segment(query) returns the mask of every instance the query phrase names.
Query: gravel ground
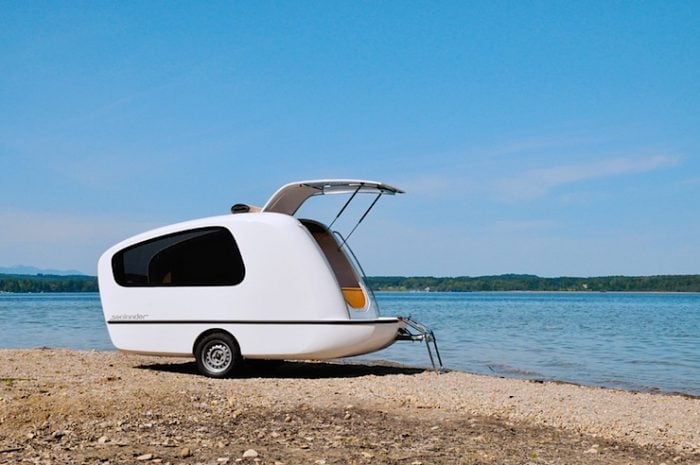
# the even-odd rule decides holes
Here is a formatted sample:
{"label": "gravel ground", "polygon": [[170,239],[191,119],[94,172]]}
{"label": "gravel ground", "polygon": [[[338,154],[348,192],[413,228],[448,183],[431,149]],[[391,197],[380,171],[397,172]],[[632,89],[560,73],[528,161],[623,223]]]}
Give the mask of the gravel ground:
{"label": "gravel ground", "polygon": [[30,463],[35,464],[222,464],[226,463],[265,464],[358,464],[385,463],[415,465],[426,464],[700,464],[700,400],[683,396],[635,393],[565,384],[504,379],[454,372],[439,375],[414,368],[378,365],[288,362],[279,364],[252,363],[235,378],[217,381],[197,375],[194,362],[184,359],[158,358],[103,352],[39,349],[31,350],[0,350],[0,464]]}

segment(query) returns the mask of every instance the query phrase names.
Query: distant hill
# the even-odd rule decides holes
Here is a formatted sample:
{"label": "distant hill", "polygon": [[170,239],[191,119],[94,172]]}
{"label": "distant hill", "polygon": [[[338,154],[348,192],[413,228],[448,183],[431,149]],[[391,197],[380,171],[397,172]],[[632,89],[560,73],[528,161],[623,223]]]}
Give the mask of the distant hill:
{"label": "distant hill", "polygon": [[[506,274],[508,275],[472,277],[368,277],[368,284],[376,291],[426,291],[449,292],[498,291],[566,291],[589,292],[700,292],[700,275],[667,275],[627,277],[623,276],[591,277],[584,278],[572,277],[544,278],[533,275]],[[0,292],[26,293],[31,292],[98,292],[97,277],[82,275],[60,275],[40,274],[36,275],[0,274]]]}
{"label": "distant hill", "polygon": [[39,274],[65,276],[69,275],[76,276],[85,274],[75,270],[64,270],[46,269],[42,269],[32,266],[17,265],[10,267],[4,267],[0,266],[0,274],[27,275],[37,275]]}

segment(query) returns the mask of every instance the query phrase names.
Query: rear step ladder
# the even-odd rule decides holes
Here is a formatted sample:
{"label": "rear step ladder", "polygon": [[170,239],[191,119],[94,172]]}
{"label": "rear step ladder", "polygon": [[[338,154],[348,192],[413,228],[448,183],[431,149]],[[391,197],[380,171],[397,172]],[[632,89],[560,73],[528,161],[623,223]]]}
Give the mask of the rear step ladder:
{"label": "rear step ladder", "polygon": [[[443,364],[441,358],[434,333],[430,328],[408,316],[409,317],[399,317],[399,319],[405,323],[404,328],[401,328],[395,340],[404,341],[424,341],[433,369],[438,373],[444,370]],[[434,349],[438,364],[436,365],[434,355],[433,357],[432,349]]]}
{"label": "rear step ladder", "polygon": [[[399,332],[395,340],[400,341],[424,341],[426,345],[427,350],[433,369],[438,373],[445,370],[441,359],[434,333],[429,327],[409,317],[397,317],[406,324]],[[347,242],[347,239],[338,231],[331,232],[340,240],[340,245],[338,250],[345,248],[349,254],[355,268],[359,270],[362,276],[363,287],[367,289],[371,295],[371,300],[379,311],[377,300],[371,286],[367,285],[368,279],[359,261]],[[359,224],[374,205],[381,195],[380,194],[365,213],[358,223]],[[431,342],[437,357],[439,367],[436,365],[431,348]],[[342,214],[344,207],[338,215]]]}

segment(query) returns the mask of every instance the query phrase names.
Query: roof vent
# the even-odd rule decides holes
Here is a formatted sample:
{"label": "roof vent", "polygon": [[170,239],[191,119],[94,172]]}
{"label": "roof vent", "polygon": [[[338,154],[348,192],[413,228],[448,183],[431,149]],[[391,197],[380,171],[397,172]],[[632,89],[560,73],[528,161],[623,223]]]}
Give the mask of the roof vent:
{"label": "roof vent", "polygon": [[234,204],[231,208],[231,213],[234,214],[242,213],[257,212],[261,211],[261,207],[252,206],[247,204],[243,204],[239,203],[240,204]]}

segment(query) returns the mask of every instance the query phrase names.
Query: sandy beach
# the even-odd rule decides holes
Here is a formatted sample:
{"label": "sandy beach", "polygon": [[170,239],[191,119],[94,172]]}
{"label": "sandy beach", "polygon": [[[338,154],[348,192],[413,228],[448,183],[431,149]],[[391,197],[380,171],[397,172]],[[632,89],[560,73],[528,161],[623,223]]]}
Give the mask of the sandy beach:
{"label": "sandy beach", "polygon": [[700,464],[700,400],[683,396],[628,392],[566,384],[505,379],[454,372],[441,374],[405,367],[358,364],[312,363],[251,364],[235,378],[217,381],[197,375],[193,360],[157,358],[106,352],[36,349],[32,350],[0,350],[0,464],[30,463],[41,464],[119,464],[126,463],[217,464],[227,463],[294,464],[392,463],[397,464]]}

